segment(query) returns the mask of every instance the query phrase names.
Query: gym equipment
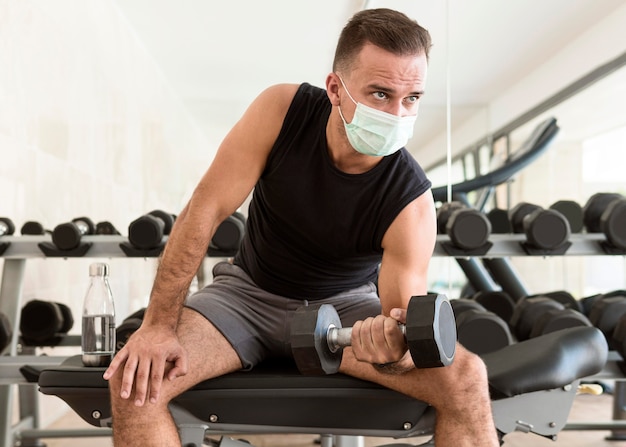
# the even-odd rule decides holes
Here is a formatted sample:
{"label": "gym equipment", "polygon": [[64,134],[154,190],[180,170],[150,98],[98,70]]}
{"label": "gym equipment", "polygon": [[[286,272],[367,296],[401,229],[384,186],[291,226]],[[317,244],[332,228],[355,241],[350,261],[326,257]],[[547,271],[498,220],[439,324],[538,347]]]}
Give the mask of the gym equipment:
{"label": "gym equipment", "polygon": [[9,236],[13,234],[15,230],[15,226],[11,219],[4,217],[0,217],[0,237],[3,236]]}
{"label": "gym equipment", "polygon": [[591,326],[591,322],[582,314],[572,309],[566,309],[564,305],[557,301],[547,296],[537,296],[523,299],[517,303],[512,317],[509,323],[518,340],[523,340],[566,328],[582,326]]}
{"label": "gym equipment", "polygon": [[[359,436],[404,438],[433,434],[435,415],[434,409],[427,404],[370,382],[343,375],[304,376],[287,360],[271,359],[248,371],[237,372],[203,382],[176,398],[170,405],[184,446],[200,447],[206,435],[226,433],[296,433],[328,435],[341,435],[346,446],[356,446]],[[605,339],[597,328],[578,327],[556,332],[509,346],[482,356],[487,368],[495,426],[502,436],[517,430],[552,438],[565,426],[578,386],[578,379],[598,373],[605,364],[608,353]],[[60,397],[85,421],[96,427],[107,427],[112,425],[108,384],[102,377],[105,368],[88,368],[81,365],[80,356],[70,358],[60,365],[43,369],[38,376],[39,392]]]}
{"label": "gym equipment", "polygon": [[11,342],[12,336],[13,334],[10,320],[6,314],[0,311],[0,355],[4,350]]}
{"label": "gym equipment", "polygon": [[[344,347],[350,346],[351,328],[342,328],[340,319],[333,306],[326,304],[315,304],[298,308],[294,314],[291,324],[291,348],[294,361],[302,374],[311,375],[334,374],[339,370]],[[416,367],[423,368],[446,366],[452,363],[456,348],[456,329],[453,311],[447,298],[443,295],[429,294],[422,296],[415,296],[410,299],[407,309],[406,325],[398,325],[405,335],[408,347]]]}
{"label": "gym equipment", "polygon": [[559,200],[551,205],[549,208],[559,212],[568,220],[570,227],[571,233],[581,233],[584,227],[583,220],[583,210],[581,206],[578,202],[571,200]]}
{"label": "gym equipment", "polygon": [[605,295],[596,297],[589,312],[589,319],[594,326],[601,330],[609,342],[618,323],[622,316],[626,315],[626,295],[621,295],[613,294],[610,296]]}
{"label": "gym equipment", "polygon": [[626,251],[626,198],[620,194],[614,193],[605,193],[601,192],[592,195],[586,203],[583,209],[585,226],[588,232],[593,233],[604,233],[606,237],[607,241],[602,243],[603,248],[609,253],[613,253],[616,249],[621,252]]}
{"label": "gym equipment", "polygon": [[148,250],[157,248],[161,250],[163,245],[162,240],[164,236],[169,234],[174,224],[174,219],[172,215],[160,210],[154,210],[149,213],[138,218],[130,223],[128,231],[129,235],[129,240],[133,247],[142,250]]}
{"label": "gym equipment", "polygon": [[242,213],[236,212],[221,222],[211,240],[208,249],[209,256],[226,255],[234,255],[238,249],[243,239],[245,228],[246,218]]}
{"label": "gym equipment", "polygon": [[116,329],[116,346],[115,353],[119,352],[125,345],[132,334],[141,326],[146,309],[142,308],[128,316],[123,321]]}
{"label": "gym equipment", "polygon": [[505,321],[509,322],[513,314],[515,306],[515,302],[507,292],[503,291],[486,291],[482,290],[475,293],[471,298],[475,301],[483,306],[487,310],[494,313]]}
{"label": "gym equipment", "polygon": [[71,250],[76,248],[79,246],[82,236],[94,234],[95,230],[95,226],[92,220],[87,217],[80,217],[74,219],[70,222],[60,224],[55,227],[52,233],[52,242],[59,250]]}
{"label": "gym equipment", "polygon": [[107,221],[101,221],[96,224],[95,230],[95,234],[100,235],[120,235],[120,233],[111,222]]}
{"label": "gym equipment", "polygon": [[571,232],[568,220],[559,212],[554,210],[545,210],[537,205],[524,202],[520,202],[509,211],[509,217],[514,233],[525,233],[527,241],[525,245],[531,255],[536,249],[562,253],[569,248],[570,243],[568,242]]}
{"label": "gym equipment", "polygon": [[437,211],[437,225],[438,233],[443,234],[448,234],[453,247],[449,247],[444,244],[444,248],[448,248],[459,249],[472,252],[478,250],[482,254],[486,253],[491,246],[488,240],[491,230],[491,224],[485,215],[477,210],[467,207],[463,203],[456,201],[443,204]]}
{"label": "gym equipment", "polygon": [[450,302],[455,315],[458,341],[462,345],[467,349],[476,354],[481,355],[501,349],[513,343],[513,338],[507,323],[495,313],[489,311],[475,300],[469,299],[455,299]]}
{"label": "gym equipment", "polygon": [[43,235],[50,231],[45,230],[44,226],[40,223],[36,221],[26,221],[22,226],[20,232],[23,235]]}
{"label": "gym equipment", "polygon": [[70,308],[65,304],[40,300],[32,300],[25,304],[21,311],[20,324],[21,337],[24,344],[31,346],[54,346],[58,344],[69,331],[73,327],[74,321]]}
{"label": "gym equipment", "polygon": [[572,294],[564,290],[556,290],[558,291],[545,292],[540,294],[530,295],[529,294],[528,298],[534,298],[532,297],[542,296],[550,298],[562,304],[565,308],[569,308],[581,313],[583,313],[582,305]]}
{"label": "gym equipment", "polygon": [[513,231],[510,221],[508,217],[508,211],[500,208],[493,208],[487,213],[487,217],[491,224],[492,229],[492,233],[497,234],[503,234],[512,233]]}

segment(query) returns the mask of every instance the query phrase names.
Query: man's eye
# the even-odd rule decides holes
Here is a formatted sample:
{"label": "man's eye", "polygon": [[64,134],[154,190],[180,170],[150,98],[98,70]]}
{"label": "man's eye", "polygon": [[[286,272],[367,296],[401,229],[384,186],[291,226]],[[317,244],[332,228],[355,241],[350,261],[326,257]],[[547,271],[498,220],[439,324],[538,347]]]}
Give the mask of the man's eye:
{"label": "man's eye", "polygon": [[386,99],[387,95],[383,92],[375,92],[374,95],[377,99]]}

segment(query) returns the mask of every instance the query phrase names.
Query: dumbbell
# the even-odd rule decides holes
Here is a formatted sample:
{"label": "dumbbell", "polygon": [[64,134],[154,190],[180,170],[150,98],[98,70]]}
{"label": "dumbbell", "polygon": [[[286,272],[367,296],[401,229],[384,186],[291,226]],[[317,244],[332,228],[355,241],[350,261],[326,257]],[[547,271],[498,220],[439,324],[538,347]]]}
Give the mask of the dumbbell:
{"label": "dumbbell", "polygon": [[15,230],[15,227],[11,219],[4,217],[0,217],[0,237],[3,236],[8,236],[13,234]]}
{"label": "dumbbell", "polygon": [[142,324],[146,308],[142,308],[128,316],[123,321],[116,329],[116,353],[120,351],[125,345],[130,337]]}
{"label": "dumbbell", "polygon": [[517,303],[512,317],[510,323],[514,333],[519,341],[545,334],[558,330],[572,327],[585,326],[591,326],[591,324],[585,315],[572,309],[566,309],[564,305],[557,301],[546,296],[537,296],[533,297],[526,297],[522,299]]}
{"label": "dumbbell", "polygon": [[491,224],[486,216],[482,213],[475,209],[467,207],[459,201],[453,201],[444,204],[437,210],[437,229],[439,234],[448,234],[452,243],[457,247],[466,250],[471,250],[479,248],[485,245],[488,241],[489,236],[491,232]]}
{"label": "dumbbell", "polygon": [[20,233],[23,235],[43,235],[48,232],[40,222],[34,221],[27,221],[21,226]]}
{"label": "dumbbell", "polygon": [[111,222],[107,221],[101,221],[96,224],[95,230],[95,234],[98,235],[120,235],[120,233]]}
{"label": "dumbbell", "polygon": [[240,245],[244,235],[246,218],[242,213],[236,212],[220,223],[210,242],[209,249],[227,252],[236,251]]}
{"label": "dumbbell", "polygon": [[129,233],[129,240],[132,245],[139,249],[145,250],[158,247],[161,243],[164,235],[168,235],[173,227],[174,221],[173,215],[160,210],[154,210],[149,213],[138,218],[130,223],[128,231]]}
{"label": "dumbbell", "polygon": [[525,202],[521,202],[514,207],[509,212],[509,218],[514,233],[524,233],[529,244],[537,248],[545,250],[553,250],[562,246],[567,243],[571,232],[568,220],[559,212],[551,209],[546,210],[537,205]]}
{"label": "dumbbell", "polygon": [[495,351],[505,347],[513,343],[513,338],[507,323],[501,317],[490,311],[473,299],[462,299],[455,299],[450,301],[454,312],[456,323],[458,342],[471,352],[480,355]]}
{"label": "dumbbell", "polygon": [[509,322],[513,314],[515,306],[515,302],[511,296],[507,292],[501,291],[480,291],[472,295],[471,299],[482,305],[486,310],[494,313],[505,321]]}
{"label": "dumbbell", "polygon": [[20,330],[22,339],[25,344],[33,346],[53,346],[59,343],[63,337],[73,327],[74,321],[70,308],[65,304],[40,300],[32,300],[25,305],[21,311],[20,324]]}
{"label": "dumbbell", "polygon": [[491,224],[492,229],[492,233],[497,234],[507,234],[513,232],[510,220],[509,219],[507,210],[499,208],[493,208],[487,213],[487,217]]}
{"label": "dumbbell", "polygon": [[588,315],[588,313],[583,312],[583,308],[581,302],[574,297],[571,293],[564,290],[559,290],[555,291],[545,292],[540,294],[530,295],[526,298],[532,298],[542,296],[550,298],[562,304],[566,308],[572,309],[578,312]]}
{"label": "dumbbell", "polygon": [[583,220],[583,210],[581,206],[578,202],[571,200],[560,200],[550,205],[549,208],[559,212],[568,220],[570,227],[571,233],[581,233],[584,227]]}
{"label": "dumbbell", "polygon": [[[291,348],[293,357],[300,372],[307,375],[319,375],[336,373],[340,365],[344,347],[351,345],[351,328],[342,328],[338,314],[331,304],[314,304],[298,308],[294,314],[291,324]],[[415,296],[410,299],[407,309],[406,325],[398,325],[405,335],[409,351],[416,367],[425,368],[446,366],[452,363],[456,349],[456,329],[454,315],[449,300],[443,295],[429,294],[422,296]]]}
{"label": "dumbbell", "polygon": [[57,248],[61,250],[71,250],[77,248],[80,244],[82,236],[95,234],[95,226],[92,220],[87,217],[80,217],[74,219],[70,222],[60,224],[55,227],[52,233],[52,241]]}
{"label": "dumbbell", "polygon": [[596,193],[589,198],[583,209],[583,217],[585,227],[589,233],[604,233],[608,242],[613,246],[621,250],[626,250],[626,198],[620,194],[614,193]]}
{"label": "dumbbell", "polygon": [[0,353],[2,353],[6,347],[10,345],[12,338],[13,333],[11,323],[7,315],[0,311]]}
{"label": "dumbbell", "polygon": [[613,293],[615,294],[603,295],[596,297],[589,311],[589,319],[591,323],[603,332],[609,342],[621,317],[626,315],[626,294]]}

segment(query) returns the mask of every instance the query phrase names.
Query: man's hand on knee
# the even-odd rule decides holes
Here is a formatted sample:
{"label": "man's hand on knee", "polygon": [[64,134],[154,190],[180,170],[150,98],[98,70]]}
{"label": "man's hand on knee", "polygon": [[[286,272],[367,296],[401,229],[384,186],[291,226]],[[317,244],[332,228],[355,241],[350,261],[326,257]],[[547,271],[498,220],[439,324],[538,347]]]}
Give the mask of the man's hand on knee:
{"label": "man's hand on knee", "polygon": [[187,373],[187,354],[180,344],[174,331],[165,330],[161,327],[148,326],[144,324],[134,333],[120,352],[115,355],[109,367],[104,373],[103,378],[109,380],[116,374],[122,374],[120,397],[128,400],[132,395],[134,387],[134,403],[138,406],[143,406],[149,393],[149,401],[154,404],[158,401],[163,380],[167,376],[168,380],[172,380]]}

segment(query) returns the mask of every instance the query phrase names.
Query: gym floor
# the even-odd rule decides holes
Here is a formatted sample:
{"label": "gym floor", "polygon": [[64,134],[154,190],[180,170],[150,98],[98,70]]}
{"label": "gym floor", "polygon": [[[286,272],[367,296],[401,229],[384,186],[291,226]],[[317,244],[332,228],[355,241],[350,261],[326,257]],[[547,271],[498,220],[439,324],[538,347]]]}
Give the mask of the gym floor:
{"label": "gym floor", "polygon": [[[517,433],[510,434],[505,439],[504,447],[591,447],[622,447],[626,445],[623,441],[618,442],[604,440],[610,432],[602,431],[562,431],[555,442],[532,435]],[[608,421],[612,419],[612,396],[608,395],[597,396],[587,395],[581,395],[576,398],[569,420],[573,422]],[[250,435],[235,437],[247,439],[254,447],[313,447],[316,436],[306,435]],[[55,439],[45,440],[48,447],[82,447],[88,444],[91,447],[108,447],[112,446],[110,438],[77,438],[73,439]],[[86,428],[90,427],[70,410],[66,415],[48,428]],[[402,440],[394,440],[386,438],[366,438],[365,447],[372,447],[387,444],[404,444],[409,443],[418,444],[427,440],[427,438],[414,438]]]}

